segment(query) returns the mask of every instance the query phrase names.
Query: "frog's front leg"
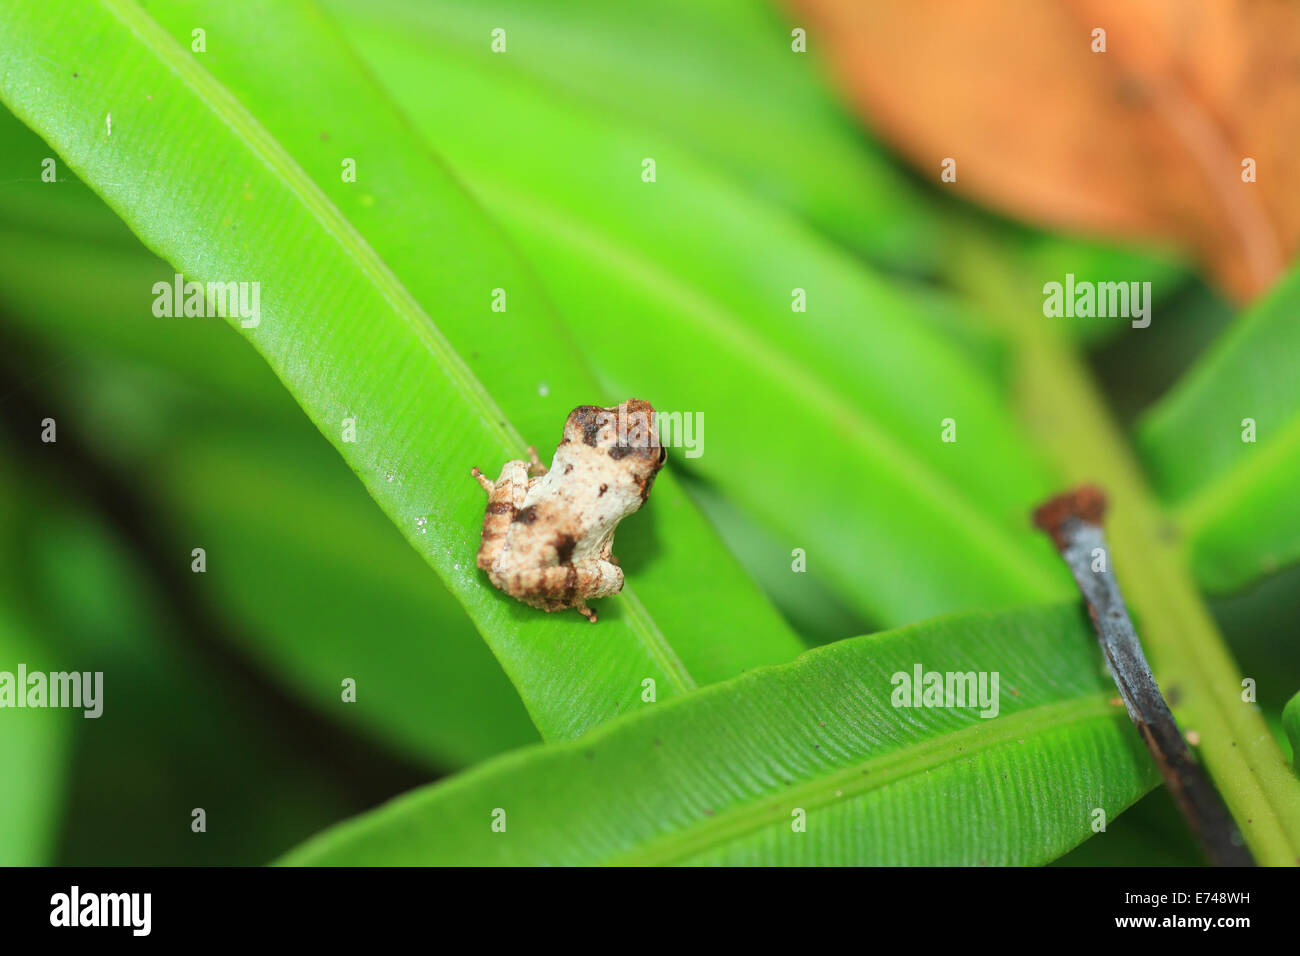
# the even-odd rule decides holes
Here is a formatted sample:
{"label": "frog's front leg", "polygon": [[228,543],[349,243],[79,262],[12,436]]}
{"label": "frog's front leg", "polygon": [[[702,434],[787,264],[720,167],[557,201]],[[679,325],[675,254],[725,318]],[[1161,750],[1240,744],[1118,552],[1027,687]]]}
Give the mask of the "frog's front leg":
{"label": "frog's front leg", "polygon": [[534,446],[528,446],[527,451],[529,458],[527,487],[531,490],[548,472],[547,466],[541,462]]}
{"label": "frog's front leg", "polygon": [[529,465],[528,470],[530,475],[537,476],[545,476],[548,472],[548,468],[539,458],[535,446],[530,446],[526,449],[529,456]]}

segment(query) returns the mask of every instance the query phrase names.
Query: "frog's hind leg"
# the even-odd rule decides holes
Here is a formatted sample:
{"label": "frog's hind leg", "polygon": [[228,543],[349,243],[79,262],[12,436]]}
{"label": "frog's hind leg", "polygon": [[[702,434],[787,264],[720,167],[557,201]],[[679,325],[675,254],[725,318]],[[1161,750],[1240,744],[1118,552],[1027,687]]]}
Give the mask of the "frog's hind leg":
{"label": "frog's hind leg", "polygon": [[503,583],[505,591],[521,596],[526,603],[549,612],[554,612],[574,608],[595,624],[597,618],[595,612],[588,608],[585,602],[589,599],[603,597],[619,592],[623,585],[623,574],[620,568],[603,560],[593,558],[566,565],[556,565],[513,572]]}
{"label": "frog's hind leg", "polygon": [[597,622],[597,614],[586,606],[585,599],[603,597],[621,592],[624,581],[623,571],[617,564],[598,558],[583,561],[579,566],[584,569],[584,575],[590,583],[590,590],[586,591],[583,599],[578,599],[574,605],[575,609],[593,624]]}
{"label": "frog's hind leg", "polygon": [[473,470],[474,477],[488,490],[489,498],[482,527],[481,544],[477,558],[478,568],[491,572],[504,547],[509,527],[523,504],[527,491],[526,462],[516,461],[507,462],[498,481],[493,485],[477,469]]}

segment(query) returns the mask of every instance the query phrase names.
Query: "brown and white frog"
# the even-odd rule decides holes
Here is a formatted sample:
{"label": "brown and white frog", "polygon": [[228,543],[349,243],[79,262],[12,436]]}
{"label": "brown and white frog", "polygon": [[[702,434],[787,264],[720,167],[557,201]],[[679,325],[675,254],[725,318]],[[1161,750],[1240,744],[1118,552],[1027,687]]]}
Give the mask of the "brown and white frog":
{"label": "brown and white frog", "polygon": [[631,399],[615,407],[579,406],[570,413],[549,470],[529,447],[530,461],[508,460],[494,484],[475,467],[471,472],[489,495],[477,561],[493,585],[528,605],[550,612],[574,608],[594,623],[598,616],[585,602],[620,592],[625,579],[612,550],[614,533],[620,521],[643,506],[666,456],[655,427],[653,407],[646,401]]}

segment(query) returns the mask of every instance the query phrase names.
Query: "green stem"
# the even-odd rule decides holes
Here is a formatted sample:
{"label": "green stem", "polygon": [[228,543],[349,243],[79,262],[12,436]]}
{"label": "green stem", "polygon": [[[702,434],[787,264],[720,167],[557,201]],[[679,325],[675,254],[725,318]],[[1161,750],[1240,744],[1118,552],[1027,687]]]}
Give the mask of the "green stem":
{"label": "green stem", "polygon": [[1003,326],[1014,349],[1016,394],[1028,425],[1069,485],[1090,482],[1103,488],[1110,502],[1106,525],[1114,566],[1121,577],[1123,590],[1137,613],[1142,640],[1182,728],[1199,735],[1199,755],[1233,815],[1257,861],[1264,866],[1300,864],[1300,780],[1291,771],[1255,704],[1243,702],[1240,673],[1193,581],[1173,525],[1157,503],[1130,448],[1071,344],[1066,342],[1059,324],[1027,308],[1015,293],[1005,256],[984,238],[966,237],[957,266],[957,278]]}

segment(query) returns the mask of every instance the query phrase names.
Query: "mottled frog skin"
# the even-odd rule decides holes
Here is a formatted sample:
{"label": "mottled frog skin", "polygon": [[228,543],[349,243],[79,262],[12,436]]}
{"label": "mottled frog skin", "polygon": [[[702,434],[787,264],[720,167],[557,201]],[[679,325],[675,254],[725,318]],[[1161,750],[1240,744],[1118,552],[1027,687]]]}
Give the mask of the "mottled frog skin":
{"label": "mottled frog skin", "polygon": [[530,447],[530,461],[513,460],[506,463],[494,484],[475,467],[471,472],[489,495],[477,562],[494,586],[527,604],[551,613],[573,607],[594,623],[598,618],[585,601],[618,593],[623,585],[623,573],[612,553],[614,532],[622,519],[643,506],[667,452],[660,444],[651,404],[631,398],[615,407],[579,406],[569,414],[551,466],[548,470]]}

